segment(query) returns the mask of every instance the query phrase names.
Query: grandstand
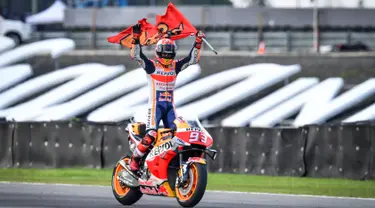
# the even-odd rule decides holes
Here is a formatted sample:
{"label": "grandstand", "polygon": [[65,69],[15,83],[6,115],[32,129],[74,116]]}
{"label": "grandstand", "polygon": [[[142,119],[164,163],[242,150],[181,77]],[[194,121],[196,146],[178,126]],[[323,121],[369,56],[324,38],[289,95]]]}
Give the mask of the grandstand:
{"label": "grandstand", "polygon": [[[269,0],[265,1],[259,0],[221,0],[217,1],[207,0],[172,0],[197,28],[204,30],[211,41],[219,50],[229,50],[252,51],[257,50],[261,41],[265,43],[268,52],[310,52],[315,50],[314,46],[321,51],[326,51],[327,46],[331,49],[334,45],[345,44],[351,45],[356,44],[363,48],[375,48],[375,22],[375,2],[370,0],[324,1],[319,1],[314,9],[315,3],[310,0],[281,1]],[[152,22],[156,13],[163,13],[167,1],[162,0],[57,0],[67,6],[53,12],[63,14],[63,20],[51,22],[47,19],[34,23],[35,27],[32,42],[48,38],[56,38],[61,37],[74,39],[78,49],[122,49],[118,46],[109,44],[105,38],[116,33],[133,24],[139,19],[145,16]],[[33,0],[26,3],[22,0],[0,1],[2,9],[12,18],[19,18],[24,19],[28,16],[39,14],[51,8],[58,1],[46,0]],[[190,48],[190,41],[179,41],[180,48]],[[317,29],[314,33],[314,14],[317,14]],[[94,13],[93,8],[97,8]],[[52,13],[49,18],[53,17]]]}

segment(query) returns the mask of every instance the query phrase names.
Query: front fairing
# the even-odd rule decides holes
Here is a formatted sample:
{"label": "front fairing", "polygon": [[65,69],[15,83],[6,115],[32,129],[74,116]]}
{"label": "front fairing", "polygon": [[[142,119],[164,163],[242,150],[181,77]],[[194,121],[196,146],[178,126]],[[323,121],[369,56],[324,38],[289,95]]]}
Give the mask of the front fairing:
{"label": "front fairing", "polygon": [[194,130],[190,129],[186,130],[187,129],[181,129],[176,131],[175,136],[187,143],[204,146],[208,147],[208,148],[212,146],[213,142],[213,140],[210,135],[208,135],[203,131]]}
{"label": "front fairing", "polygon": [[213,139],[211,136],[199,121],[196,117],[196,119],[189,119],[177,118],[175,122],[177,128],[175,132],[175,136],[187,143],[205,146],[209,149],[211,147],[213,143]]}

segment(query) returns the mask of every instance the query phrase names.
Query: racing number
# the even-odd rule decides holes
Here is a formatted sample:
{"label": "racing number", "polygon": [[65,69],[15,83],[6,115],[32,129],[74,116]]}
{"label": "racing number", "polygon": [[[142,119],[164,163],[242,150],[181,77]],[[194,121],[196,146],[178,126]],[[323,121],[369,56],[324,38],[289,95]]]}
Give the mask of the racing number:
{"label": "racing number", "polygon": [[192,132],[191,131],[190,136],[189,142],[196,142],[200,141],[201,142],[206,143],[207,139],[205,134],[200,132]]}

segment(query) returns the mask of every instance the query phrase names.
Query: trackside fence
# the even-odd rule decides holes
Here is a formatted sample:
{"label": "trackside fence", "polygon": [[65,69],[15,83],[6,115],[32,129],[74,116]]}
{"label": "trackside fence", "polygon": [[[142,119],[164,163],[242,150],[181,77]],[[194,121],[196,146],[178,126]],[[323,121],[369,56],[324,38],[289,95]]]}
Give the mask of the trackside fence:
{"label": "trackside fence", "polygon": [[[310,125],[297,128],[281,127],[277,128],[225,127],[212,127],[206,128],[214,138],[214,148],[219,152],[215,162],[208,159],[209,171],[213,172],[278,176],[319,177],[347,178],[357,180],[375,179],[375,123],[365,122],[361,123]],[[119,158],[125,154],[130,154],[125,128],[126,124],[77,122],[73,121],[64,121],[60,122],[0,122],[0,168],[54,168],[75,167],[98,168],[112,168]]]}

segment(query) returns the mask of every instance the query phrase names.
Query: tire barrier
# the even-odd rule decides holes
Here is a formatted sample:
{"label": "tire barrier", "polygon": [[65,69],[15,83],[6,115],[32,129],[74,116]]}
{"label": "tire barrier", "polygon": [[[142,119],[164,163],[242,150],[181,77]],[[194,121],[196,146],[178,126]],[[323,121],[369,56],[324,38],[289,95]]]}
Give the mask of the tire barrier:
{"label": "tire barrier", "polygon": [[264,175],[303,176],[305,169],[303,158],[303,150],[305,143],[301,129],[295,128],[287,129],[275,128],[233,128],[227,127],[223,128],[220,127],[207,130],[214,133],[212,135],[214,139],[214,147],[218,152],[217,160],[209,167],[209,171],[216,172],[250,174]]}
{"label": "tire barrier", "polygon": [[373,156],[371,132],[371,126],[367,124],[358,124],[356,125],[348,124],[330,126],[332,125],[308,126],[307,141],[305,155],[305,161],[307,165],[307,176],[316,177],[337,177],[357,179],[364,179],[369,178],[371,161],[372,154]]}
{"label": "tire barrier", "polygon": [[128,135],[126,129],[125,131],[126,125],[119,126],[111,125],[105,125],[103,128],[104,132],[103,141],[103,167],[106,168],[111,168],[115,166],[117,162],[122,156],[127,155],[131,155],[131,154],[129,147],[128,139],[127,141]]}
{"label": "tire barrier", "polygon": [[13,124],[5,123],[0,123],[0,168],[3,167],[11,167],[13,166],[12,147],[13,135],[14,127],[13,129]]}
{"label": "tire barrier", "polygon": [[[325,177],[346,178],[360,180],[375,179],[375,123],[349,123],[347,124],[338,124],[310,125],[298,128],[281,127],[273,128],[260,128],[244,127],[240,128],[228,127],[213,127],[207,128],[214,140],[213,148],[217,150],[218,154],[215,161],[207,160],[209,172],[280,176]],[[126,124],[73,122],[6,122],[0,123],[0,168],[51,168],[74,167],[103,168],[112,168],[121,156],[131,154],[127,139]]]}
{"label": "tire barrier", "polygon": [[375,179],[375,123],[372,123],[371,126],[371,132],[370,134],[372,146],[371,144],[371,154],[372,152],[371,158],[369,170],[370,172],[370,177],[371,179]]}
{"label": "tire barrier", "polygon": [[70,122],[53,122],[49,123],[41,122],[40,123],[36,122],[30,123],[23,122],[21,123],[15,123],[13,142],[13,155],[14,153],[13,167],[29,168],[53,168],[76,167],[102,168],[101,153],[102,133],[100,128],[96,128],[95,126]]}

